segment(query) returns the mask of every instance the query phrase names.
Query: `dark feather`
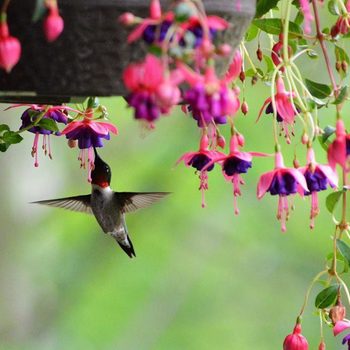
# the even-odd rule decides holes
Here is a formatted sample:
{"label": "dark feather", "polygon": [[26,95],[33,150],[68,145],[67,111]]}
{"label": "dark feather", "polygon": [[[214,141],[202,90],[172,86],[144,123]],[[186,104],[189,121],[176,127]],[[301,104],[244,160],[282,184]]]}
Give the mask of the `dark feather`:
{"label": "dark feather", "polygon": [[134,192],[116,192],[115,195],[117,201],[120,205],[122,212],[127,213],[133,212],[139,209],[147,207],[158,201],[164,197],[170,194],[170,192],[140,192],[142,193]]}
{"label": "dark feather", "polygon": [[80,195],[82,196],[77,196],[69,197],[58,199],[46,200],[33,202],[31,203],[37,204],[44,205],[61,208],[77,212],[87,213],[88,214],[93,214],[92,211],[90,203],[90,195]]}

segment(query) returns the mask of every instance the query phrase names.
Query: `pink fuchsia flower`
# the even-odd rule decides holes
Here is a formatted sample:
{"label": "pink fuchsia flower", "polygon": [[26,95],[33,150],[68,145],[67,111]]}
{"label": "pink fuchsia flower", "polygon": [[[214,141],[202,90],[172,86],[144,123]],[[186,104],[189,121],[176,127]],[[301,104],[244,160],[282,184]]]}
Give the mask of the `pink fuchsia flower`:
{"label": "pink fuchsia flower", "polygon": [[18,62],[20,58],[21,54],[21,45],[19,40],[9,34],[9,30],[8,25],[6,21],[1,21],[0,24],[0,68],[4,69],[8,73],[10,73],[12,69]]}
{"label": "pink fuchsia flower", "polygon": [[64,22],[63,18],[59,15],[59,13],[56,1],[54,1],[49,3],[48,7],[49,13],[45,19],[44,18],[43,26],[44,34],[48,42],[52,42],[56,40],[61,34],[64,28]]}
{"label": "pink fuchsia flower", "polygon": [[350,162],[350,134],[347,134],[343,120],[339,119],[336,124],[336,138],[331,144],[328,149],[328,161],[331,167],[335,170],[337,163],[346,171],[350,171],[349,160]]}
{"label": "pink fuchsia flower", "polygon": [[83,120],[81,121],[74,121],[68,124],[68,125],[60,134],[65,135],[68,140],[78,140],[78,146],[81,150],[78,158],[81,163],[81,167],[85,168],[87,162],[88,168],[88,181],[91,182],[91,171],[94,165],[94,153],[93,149],[96,148],[103,147],[103,139],[110,140],[110,132],[117,134],[118,130],[113,124],[106,122],[100,122],[92,119],[92,112],[87,111]]}
{"label": "pink fuchsia flower", "polygon": [[[293,127],[295,121],[295,117],[299,112],[296,108],[293,103],[294,93],[286,91],[284,85],[283,80],[280,76],[276,82],[277,91],[274,97],[275,99],[277,120],[281,125],[281,129],[284,133],[288,143],[290,142],[290,133],[288,129],[290,126]],[[259,120],[264,109],[266,107],[265,113],[267,114],[274,113],[272,101],[271,97],[267,98],[259,112],[258,119]],[[293,129],[292,132],[293,135]]]}
{"label": "pink fuchsia flower", "polygon": [[[176,165],[183,161],[187,167],[192,167],[196,169],[196,173],[199,172],[200,185],[199,189],[202,193],[202,205],[203,209],[206,206],[205,201],[205,191],[208,190],[208,172],[213,170],[216,159],[223,155],[222,153],[213,150],[209,150],[209,139],[207,134],[203,134],[200,141],[200,146],[198,152],[188,152],[183,155],[177,160]],[[210,162],[211,164],[207,166]],[[207,168],[204,170],[205,166]]]}
{"label": "pink fuchsia flower", "polygon": [[307,155],[307,166],[300,168],[299,169],[305,177],[308,189],[308,191],[301,189],[301,194],[306,196],[311,195],[311,208],[310,217],[311,221],[310,224],[310,228],[314,228],[314,220],[319,212],[318,197],[317,193],[320,191],[326,190],[328,185],[332,187],[338,187],[338,178],[337,173],[333,171],[331,167],[327,165],[321,165],[316,162],[314,150],[312,148],[308,148]]}
{"label": "pink fuchsia flower", "polygon": [[310,34],[311,32],[311,23],[313,20],[313,16],[310,9],[310,5],[309,0],[299,0],[301,10],[304,16],[304,29],[306,34]]}
{"label": "pink fuchsia flower", "polygon": [[345,330],[350,328],[350,321],[346,320],[341,320],[337,322],[336,321],[335,327],[334,325],[333,332],[334,336],[336,336],[341,333]]}
{"label": "pink fuchsia flower", "polygon": [[[20,129],[26,128],[30,126],[35,123],[38,118],[46,119],[50,119],[57,123],[67,124],[68,120],[68,113],[69,107],[61,106],[53,106],[47,109],[47,111],[46,106],[32,105],[31,107],[24,111],[21,117],[22,123]],[[50,135],[55,131],[47,129],[44,127],[39,125],[35,125],[26,130],[35,134],[31,155],[35,158],[34,164],[35,168],[39,166],[38,157],[38,147],[39,139],[40,135],[43,135],[43,139],[42,148],[45,154],[48,154],[49,158],[52,159],[51,145],[50,140]],[[45,115],[41,116],[41,114],[46,110]],[[59,135],[59,131],[54,134]]]}
{"label": "pink fuchsia flower", "polygon": [[281,221],[281,229],[284,233],[286,230],[286,222],[289,217],[289,213],[288,196],[297,193],[299,185],[305,191],[309,191],[303,174],[299,170],[292,168],[287,168],[284,166],[283,157],[281,152],[275,152],[275,170],[262,174],[257,187],[257,196],[259,200],[264,196],[266,192],[270,192],[271,195],[278,195],[279,197],[277,216],[277,219]]}
{"label": "pink fuchsia flower", "polygon": [[194,119],[196,120],[199,127],[205,127],[213,123],[216,124],[225,124],[227,121],[227,117],[235,115],[240,106],[240,102],[238,98],[239,89],[230,89],[229,84],[235,76],[228,73],[224,78],[220,79],[216,76],[214,67],[207,67],[204,75],[201,75],[193,71],[186,65],[180,62],[178,66],[190,87],[184,94],[184,100],[189,106]]}
{"label": "pink fuchsia flower", "polygon": [[168,77],[162,61],[153,55],[149,54],[142,63],[130,64],[125,70],[123,74],[124,83],[126,87],[130,92],[126,99],[129,105],[135,109],[135,118],[151,123],[160,117],[161,113],[169,113],[171,108],[180,101],[181,93],[177,86],[182,80],[182,76],[177,69],[172,71]]}
{"label": "pink fuchsia flower", "polygon": [[293,333],[288,335],[285,339],[283,345],[283,350],[308,350],[308,343],[306,339],[301,333],[302,329],[301,328],[301,324],[297,323],[294,328]]}
{"label": "pink fuchsia flower", "polygon": [[208,167],[212,166],[215,162],[221,165],[223,174],[226,180],[232,182],[233,186],[234,204],[234,210],[236,215],[240,214],[237,204],[237,197],[241,195],[240,185],[244,185],[244,181],[240,174],[247,173],[248,169],[252,167],[252,160],[253,156],[266,156],[266,154],[253,152],[244,152],[240,151],[240,147],[244,147],[244,138],[242,134],[235,133],[231,136],[230,145],[230,152],[228,155],[224,155],[220,156],[213,161],[207,164],[202,170],[206,170]]}

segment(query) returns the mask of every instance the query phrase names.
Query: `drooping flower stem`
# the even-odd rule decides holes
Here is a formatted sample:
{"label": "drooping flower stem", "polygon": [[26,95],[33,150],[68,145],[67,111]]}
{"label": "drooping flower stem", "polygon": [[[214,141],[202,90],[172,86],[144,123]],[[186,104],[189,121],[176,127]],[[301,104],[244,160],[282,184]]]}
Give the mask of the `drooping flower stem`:
{"label": "drooping flower stem", "polygon": [[6,16],[8,8],[9,5],[11,0],[4,0],[1,8],[1,21],[6,20]]}
{"label": "drooping flower stem", "polygon": [[[325,61],[327,70],[332,84],[335,96],[339,95],[338,94],[338,89],[336,81],[334,76],[326,46],[325,47],[324,39],[324,35],[321,30],[320,21],[318,10],[318,6],[316,2],[316,0],[312,0],[312,3],[315,17],[316,35],[321,47]],[[336,106],[338,112],[339,112],[341,108],[341,103]]]}
{"label": "drooping flower stem", "polygon": [[288,44],[289,24],[291,9],[292,2],[291,1],[287,1],[284,19],[283,36],[283,58],[284,66],[286,66],[286,68],[289,64],[289,59]]}
{"label": "drooping flower stem", "polygon": [[298,316],[298,320],[302,316],[308,303],[309,297],[313,287],[318,280],[324,275],[328,273],[328,270],[324,270],[320,272],[314,277],[314,278],[308,288],[304,298],[304,301]]}

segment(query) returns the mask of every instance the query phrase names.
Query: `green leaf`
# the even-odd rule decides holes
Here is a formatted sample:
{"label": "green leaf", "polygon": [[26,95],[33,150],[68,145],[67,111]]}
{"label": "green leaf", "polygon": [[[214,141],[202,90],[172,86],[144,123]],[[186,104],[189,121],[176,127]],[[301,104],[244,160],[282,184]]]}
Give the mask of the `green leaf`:
{"label": "green leaf", "polygon": [[255,17],[258,18],[262,16],[268,12],[270,10],[277,6],[277,3],[280,1],[278,0],[257,0],[257,4]]}
{"label": "green leaf", "polygon": [[315,303],[316,308],[321,309],[327,308],[333,304],[334,304],[338,294],[339,285],[338,284],[334,284],[324,289],[316,296]]}
{"label": "green leaf", "polygon": [[56,123],[53,119],[48,118],[44,118],[40,120],[40,122],[35,126],[38,126],[42,128],[42,129],[49,130],[54,132],[58,132],[59,130]]}
{"label": "green leaf", "polygon": [[261,75],[259,76],[264,76],[264,75],[263,71],[259,68],[255,69],[257,70],[257,73],[252,69],[251,68],[249,69],[245,72],[246,77],[252,77],[256,75],[257,74]]}
{"label": "green leaf", "polygon": [[3,141],[7,144],[16,144],[22,141],[23,139],[23,137],[15,132],[11,131],[6,131],[2,136]]}
{"label": "green leaf", "polygon": [[348,264],[350,264],[350,247],[343,241],[339,239],[337,239],[337,247],[342,256],[347,260]]}
{"label": "green leaf", "polygon": [[348,86],[344,85],[346,86],[343,86],[339,92],[338,96],[337,97],[332,103],[333,104],[337,105],[341,103],[345,100],[347,96]]}
{"label": "green leaf", "polygon": [[9,145],[5,143],[0,143],[0,152],[4,152],[8,149],[10,145]]}
{"label": "green leaf", "polygon": [[330,13],[336,16],[339,16],[340,14],[340,13],[337,1],[335,0],[330,0],[328,3],[328,9]]}
{"label": "green leaf", "polygon": [[[87,104],[87,108],[96,108],[100,105],[98,97],[89,97]],[[44,120],[43,118],[42,120]]]}
{"label": "green leaf", "polygon": [[162,48],[160,46],[156,45],[151,45],[149,46],[148,47],[148,52],[158,57],[160,57],[162,54]]}
{"label": "green leaf", "polygon": [[245,40],[248,42],[254,40],[257,35],[259,31],[258,27],[257,27],[253,24],[251,24],[248,29],[245,35]]}
{"label": "green leaf", "polygon": [[348,55],[347,54],[344,49],[336,45],[335,46],[335,56],[337,61],[346,61],[347,64],[350,64],[350,60]]}
{"label": "green leaf", "polygon": [[302,24],[304,20],[304,16],[302,12],[300,11],[299,10],[294,20],[294,23],[298,24],[296,25],[300,25]]}
{"label": "green leaf", "polygon": [[325,151],[327,151],[330,143],[328,140],[330,136],[334,134],[336,129],[334,127],[330,126],[326,126],[324,130],[323,131],[322,135],[318,136],[318,139],[322,147]]}
{"label": "green leaf", "polygon": [[332,90],[330,86],[323,84],[318,83],[310,80],[309,79],[305,79],[306,86],[311,94],[313,96],[317,98],[323,99],[328,97],[331,94]]}
{"label": "green leaf", "polygon": [[328,211],[332,214],[333,214],[334,210],[344,191],[345,190],[339,190],[341,191],[334,192],[327,196],[326,201],[326,206]]}
{"label": "green leaf", "polygon": [[269,73],[273,71],[275,67],[273,62],[270,56],[264,55],[263,58],[266,64],[267,68],[267,73]]}
{"label": "green leaf", "polygon": [[10,130],[9,126],[5,124],[1,124],[0,127],[0,133],[4,131],[9,131]]}
{"label": "green leaf", "polygon": [[34,12],[32,18],[32,22],[36,22],[40,20],[44,15],[46,11],[45,0],[36,0],[36,3]]}
{"label": "green leaf", "polygon": [[[279,35],[283,30],[283,25],[281,20],[276,18],[270,19],[272,18],[268,18],[266,19],[257,19],[253,20],[253,24],[263,31],[270,34]],[[299,25],[293,22],[289,22],[289,36],[290,38],[301,37],[302,35],[302,30]]]}

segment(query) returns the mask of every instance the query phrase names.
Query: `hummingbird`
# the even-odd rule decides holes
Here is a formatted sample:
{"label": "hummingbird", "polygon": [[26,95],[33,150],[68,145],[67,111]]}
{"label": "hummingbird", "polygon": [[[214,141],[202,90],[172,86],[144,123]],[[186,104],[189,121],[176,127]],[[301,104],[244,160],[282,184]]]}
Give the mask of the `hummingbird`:
{"label": "hummingbird", "polygon": [[103,232],[113,237],[126,254],[131,258],[136,256],[135,251],[126,226],[125,214],[147,207],[171,193],[167,192],[116,192],[112,190],[110,186],[112,173],[109,165],[100,158],[95,148],[94,149],[95,155],[94,168],[91,173],[91,194],[68,197],[64,198],[38,201],[32,203],[51,206],[94,215]]}

